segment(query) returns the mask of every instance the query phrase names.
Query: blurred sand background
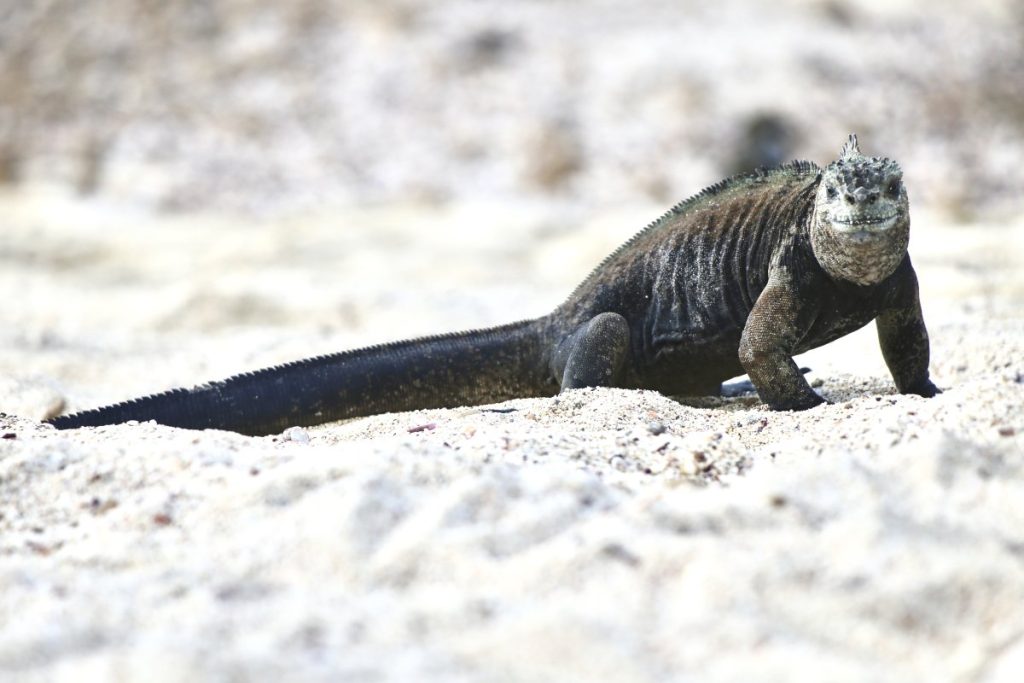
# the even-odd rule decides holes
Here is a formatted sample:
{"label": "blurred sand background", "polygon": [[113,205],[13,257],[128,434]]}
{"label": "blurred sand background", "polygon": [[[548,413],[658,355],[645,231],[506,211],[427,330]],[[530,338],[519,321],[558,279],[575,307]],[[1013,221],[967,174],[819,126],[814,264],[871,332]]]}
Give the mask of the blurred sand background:
{"label": "blurred sand background", "polygon": [[[1024,666],[1024,12],[1018,2],[788,0],[779,2],[298,0],[290,3],[57,0],[0,7],[0,264],[0,595],[0,675],[4,680],[643,681],[1017,681]],[[801,157],[826,164],[853,130],[866,153],[892,156],[904,166],[913,212],[912,249],[932,341],[933,376],[946,393],[932,400],[894,395],[871,327],[799,359],[830,404],[802,414],[771,414],[752,396],[681,403],[647,392],[585,391],[554,399],[512,401],[506,414],[471,408],[382,416],[259,439],[135,424],[58,434],[36,422],[47,416],[342,348],[541,315],[557,304],[600,259],[671,204],[736,171]]]}

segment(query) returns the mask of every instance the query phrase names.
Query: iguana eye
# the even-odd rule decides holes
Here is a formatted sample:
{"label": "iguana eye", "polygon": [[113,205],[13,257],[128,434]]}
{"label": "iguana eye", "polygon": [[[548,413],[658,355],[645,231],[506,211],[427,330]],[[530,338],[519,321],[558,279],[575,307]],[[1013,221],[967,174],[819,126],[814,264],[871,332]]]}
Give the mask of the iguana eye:
{"label": "iguana eye", "polygon": [[889,184],[887,188],[887,194],[891,197],[896,198],[899,196],[901,189],[901,182],[897,179],[893,179]]}
{"label": "iguana eye", "polygon": [[826,194],[828,199],[831,200],[835,199],[839,195],[834,185],[828,185],[826,189]]}

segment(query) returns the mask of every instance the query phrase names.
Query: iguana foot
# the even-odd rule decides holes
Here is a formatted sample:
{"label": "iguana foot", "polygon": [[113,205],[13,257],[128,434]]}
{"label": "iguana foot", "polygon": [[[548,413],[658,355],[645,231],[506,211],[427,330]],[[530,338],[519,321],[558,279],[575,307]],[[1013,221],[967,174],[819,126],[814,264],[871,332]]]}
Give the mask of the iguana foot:
{"label": "iguana foot", "polygon": [[930,398],[942,393],[942,390],[937,387],[930,380],[926,379],[925,380],[909,387],[908,387],[901,391],[902,394],[912,394],[928,398]]}
{"label": "iguana foot", "polygon": [[812,391],[808,394],[802,394],[797,398],[790,400],[778,401],[770,405],[770,409],[778,411],[800,411],[809,409],[829,402]]}
{"label": "iguana foot", "polygon": [[756,387],[749,379],[732,382],[722,384],[720,390],[720,396],[727,398],[736,398],[748,394],[756,392]]}
{"label": "iguana foot", "polygon": [[[750,393],[754,393],[758,390],[751,380],[747,379],[733,382],[722,383],[720,387],[719,395],[725,398],[736,398]],[[810,367],[801,367],[800,372],[805,375],[812,371]]]}

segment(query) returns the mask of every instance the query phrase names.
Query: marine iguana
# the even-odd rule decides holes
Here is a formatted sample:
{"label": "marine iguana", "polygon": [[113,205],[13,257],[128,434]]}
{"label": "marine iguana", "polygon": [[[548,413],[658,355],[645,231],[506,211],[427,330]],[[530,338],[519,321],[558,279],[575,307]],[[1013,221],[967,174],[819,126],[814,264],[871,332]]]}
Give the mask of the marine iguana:
{"label": "marine iguana", "polygon": [[182,428],[216,428],[254,435],[378,413],[492,403],[518,397],[545,397],[574,388],[604,386],[651,389],[670,395],[717,395],[724,380],[747,372],[762,401],[775,410],[804,410],[822,403],[791,357],[830,342],[875,320],[882,352],[899,392],[931,397],[939,391],[929,379],[929,342],[920,306],[916,276],[908,253],[909,205],[900,167],[892,159],[862,156],[855,134],[850,136],[838,159],[824,168],[803,160],[732,177],[682,201],[611,254],[549,315],[492,328],[420,338],[305,359],[186,389],[182,388],[49,420],[58,429],[147,420]]}

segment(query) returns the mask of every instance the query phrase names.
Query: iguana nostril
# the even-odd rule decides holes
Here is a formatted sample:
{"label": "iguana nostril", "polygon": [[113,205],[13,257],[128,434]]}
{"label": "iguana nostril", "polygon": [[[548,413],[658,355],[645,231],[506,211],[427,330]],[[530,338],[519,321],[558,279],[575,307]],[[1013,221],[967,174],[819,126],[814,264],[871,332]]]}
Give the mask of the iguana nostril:
{"label": "iguana nostril", "polygon": [[844,195],[845,200],[850,205],[869,203],[876,203],[879,194],[878,191],[869,191],[862,187],[858,187],[851,192],[846,192]]}

